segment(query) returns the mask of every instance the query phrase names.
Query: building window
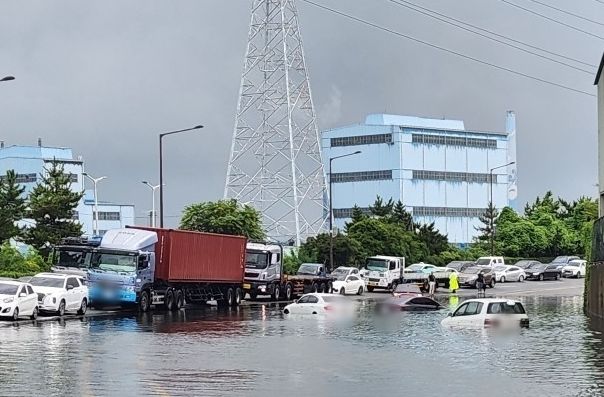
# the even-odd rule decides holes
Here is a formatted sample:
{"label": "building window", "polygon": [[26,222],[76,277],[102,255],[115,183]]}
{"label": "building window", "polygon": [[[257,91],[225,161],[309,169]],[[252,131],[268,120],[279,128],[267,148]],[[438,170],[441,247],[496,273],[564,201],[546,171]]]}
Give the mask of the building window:
{"label": "building window", "polygon": [[72,213],[72,220],[78,220],[79,218],[79,212],[76,210],[75,209]]}
{"label": "building window", "polygon": [[[340,208],[338,209],[333,209],[333,217],[338,219],[347,218],[352,218],[353,208]],[[368,207],[360,207],[361,212],[366,215],[370,215],[372,210]]]}
{"label": "building window", "polygon": [[118,221],[121,219],[120,212],[109,212],[99,211],[98,214],[98,220],[111,221]]}
{"label": "building window", "polygon": [[345,137],[331,138],[330,143],[331,147],[351,146],[360,145],[380,144],[385,143],[392,143],[393,141],[392,134],[379,134],[375,135],[369,135],[355,136]]}
{"label": "building window", "polygon": [[412,143],[418,144],[437,145],[444,145],[466,147],[472,147],[488,149],[497,149],[497,140],[493,139],[478,138],[460,137],[441,135],[417,134],[412,134]]}
{"label": "building window", "polygon": [[71,173],[66,175],[70,176],[69,177],[69,181],[72,183],[77,183],[78,181],[78,175],[73,173]]}
{"label": "building window", "polygon": [[[19,183],[29,183],[36,182],[37,180],[37,174],[35,173],[31,173],[29,174],[16,174],[16,182]],[[6,179],[6,175],[2,175],[1,177],[0,175],[0,180],[4,181]]]}
{"label": "building window", "polygon": [[427,207],[417,206],[413,208],[412,213],[414,217],[461,217],[477,218],[482,215],[486,212],[486,208],[446,207]]}
{"label": "building window", "polygon": [[377,171],[348,172],[346,173],[333,173],[331,176],[331,182],[336,183],[357,182],[361,181],[384,180],[392,180],[392,170],[379,170]]}
{"label": "building window", "polygon": [[[490,173],[476,173],[458,172],[438,171],[416,170],[412,170],[413,179],[424,180],[431,180],[442,181],[457,182],[480,183],[490,183]],[[496,176],[492,179],[496,180]]]}

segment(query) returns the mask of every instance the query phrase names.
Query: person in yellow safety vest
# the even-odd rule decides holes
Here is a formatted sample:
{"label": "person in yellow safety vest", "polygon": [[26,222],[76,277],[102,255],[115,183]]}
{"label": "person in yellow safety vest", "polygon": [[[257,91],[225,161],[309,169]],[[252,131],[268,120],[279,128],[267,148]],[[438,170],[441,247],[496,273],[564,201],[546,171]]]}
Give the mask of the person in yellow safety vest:
{"label": "person in yellow safety vest", "polygon": [[458,278],[456,272],[451,272],[450,276],[449,277],[449,288],[452,293],[457,293],[455,292],[459,289]]}

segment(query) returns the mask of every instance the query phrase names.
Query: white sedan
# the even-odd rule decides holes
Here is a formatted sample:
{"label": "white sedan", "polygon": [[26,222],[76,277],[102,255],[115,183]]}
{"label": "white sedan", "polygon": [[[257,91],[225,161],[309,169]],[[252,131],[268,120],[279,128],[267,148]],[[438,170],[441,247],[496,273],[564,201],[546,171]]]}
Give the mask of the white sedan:
{"label": "white sedan", "polygon": [[33,320],[37,318],[38,313],[37,296],[30,284],[25,283],[18,281],[0,280],[0,317],[8,317],[15,321],[16,321],[22,316],[27,316]]}
{"label": "white sedan", "polygon": [[340,293],[341,295],[352,294],[362,295],[366,288],[365,283],[358,275],[349,275],[347,276],[341,276],[336,279],[332,284],[332,291],[336,293]]}
{"label": "white sedan", "polygon": [[318,315],[316,314],[348,313],[352,312],[352,303],[346,298],[342,296],[322,293],[310,293],[304,295],[293,303],[286,306],[283,311],[284,314],[307,314]]}
{"label": "white sedan", "polygon": [[507,328],[529,327],[529,320],[522,303],[518,301],[492,298],[493,299],[473,299],[465,301],[461,304],[441,322],[442,326],[453,328],[470,328],[474,329],[493,328]]}
{"label": "white sedan", "polygon": [[496,282],[503,283],[507,281],[516,281],[521,282],[526,279],[526,275],[525,270],[517,266],[503,265],[498,265],[494,267],[494,270]]}
{"label": "white sedan", "polygon": [[81,277],[75,275],[51,273],[40,273],[33,277],[30,282],[38,296],[38,300],[39,310],[45,312],[52,312],[62,316],[68,311],[75,311],[81,315],[86,313],[88,304],[88,288],[84,283]]}

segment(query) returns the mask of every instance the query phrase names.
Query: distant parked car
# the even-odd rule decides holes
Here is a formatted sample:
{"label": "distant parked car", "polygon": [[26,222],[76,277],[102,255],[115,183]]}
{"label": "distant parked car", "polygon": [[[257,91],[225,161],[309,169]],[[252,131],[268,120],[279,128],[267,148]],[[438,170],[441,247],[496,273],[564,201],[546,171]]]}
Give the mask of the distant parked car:
{"label": "distant parked car", "polygon": [[352,294],[362,295],[366,288],[365,283],[358,274],[356,275],[353,274],[349,275],[345,275],[341,274],[336,276],[336,280],[332,282],[332,291],[336,293],[340,293],[341,295]]}
{"label": "distant parked car", "polygon": [[414,264],[413,264],[409,266],[404,269],[404,273],[428,273],[432,271],[432,269],[436,269],[436,266],[431,264],[426,264],[422,262]]}
{"label": "distant parked car", "polygon": [[329,275],[336,277],[336,278],[341,275],[347,276],[350,275],[359,275],[359,269],[355,267],[350,267],[340,266],[332,271]]}
{"label": "distant parked car", "polygon": [[556,265],[558,270],[562,271],[564,267],[570,263],[572,261],[576,260],[580,260],[580,257],[576,256],[559,256],[555,258],[548,264],[551,265]]}
{"label": "distant parked car", "polygon": [[391,297],[377,303],[376,305],[376,309],[381,312],[386,311],[432,311],[441,309],[442,307],[438,302],[428,297],[420,296],[415,296],[404,295],[397,297]]}
{"label": "distant parked car", "polygon": [[526,277],[525,270],[517,266],[503,265],[499,265],[494,268],[495,276],[497,282],[503,283],[507,281],[515,281],[522,282]]}
{"label": "distant parked car", "polygon": [[7,317],[16,322],[21,316],[27,316],[34,321],[37,317],[38,313],[37,296],[31,286],[32,285],[18,281],[1,280],[0,283],[0,317]]}
{"label": "distant parked car", "polygon": [[304,295],[294,302],[286,306],[283,311],[284,314],[300,314],[305,315],[310,314],[314,315],[321,314],[341,314],[353,312],[352,304],[348,299],[340,295],[336,295],[320,293],[310,293]]}
{"label": "distant parked car", "polygon": [[529,269],[532,267],[537,267],[542,265],[544,264],[540,262],[535,260],[521,260],[517,262],[516,262],[515,266],[525,270]]}
{"label": "distant parked car", "polygon": [[86,314],[88,303],[88,288],[80,277],[74,275],[51,273],[40,273],[31,278],[30,283],[37,294],[38,298],[38,304],[40,312],[52,312],[62,316],[68,311],[75,311],[79,314]]}
{"label": "distant parked car", "polygon": [[476,260],[475,265],[478,266],[482,266],[493,267],[499,265],[505,265],[505,262],[503,257],[499,256],[489,256],[485,257],[480,257]]}
{"label": "distant parked car", "polygon": [[574,260],[569,262],[569,264],[563,267],[562,272],[562,277],[572,277],[576,278],[585,277],[586,273],[586,260]]}
{"label": "distant parked car", "polygon": [[476,283],[478,278],[478,274],[483,274],[485,284],[494,289],[495,283],[495,279],[494,274],[492,269],[488,267],[481,267],[475,266],[466,269],[460,274],[458,279],[460,286],[468,286],[476,289]]}
{"label": "distant parked car", "polygon": [[440,323],[444,326],[454,328],[472,328],[476,329],[489,328],[508,328],[529,327],[529,319],[521,302],[503,299],[472,299],[465,301],[461,304]]}
{"label": "distant parked car", "polygon": [[446,265],[447,270],[448,269],[452,269],[461,272],[466,269],[470,267],[475,266],[475,262],[471,261],[453,261]]}
{"label": "distant parked car", "polygon": [[526,270],[525,271],[527,280],[537,280],[541,281],[546,280],[558,280],[562,277],[562,272],[556,264],[542,264],[539,266],[533,266]]}

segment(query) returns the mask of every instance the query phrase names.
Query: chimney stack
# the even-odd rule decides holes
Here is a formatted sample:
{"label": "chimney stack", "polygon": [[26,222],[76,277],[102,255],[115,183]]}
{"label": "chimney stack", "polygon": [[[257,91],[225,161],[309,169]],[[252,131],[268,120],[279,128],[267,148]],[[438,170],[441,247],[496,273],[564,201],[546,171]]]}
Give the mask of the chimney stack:
{"label": "chimney stack", "polygon": [[0,149],[3,148],[4,148],[4,141],[0,141]]}
{"label": "chimney stack", "polygon": [[42,139],[40,138],[38,138],[38,147],[42,147]]}

